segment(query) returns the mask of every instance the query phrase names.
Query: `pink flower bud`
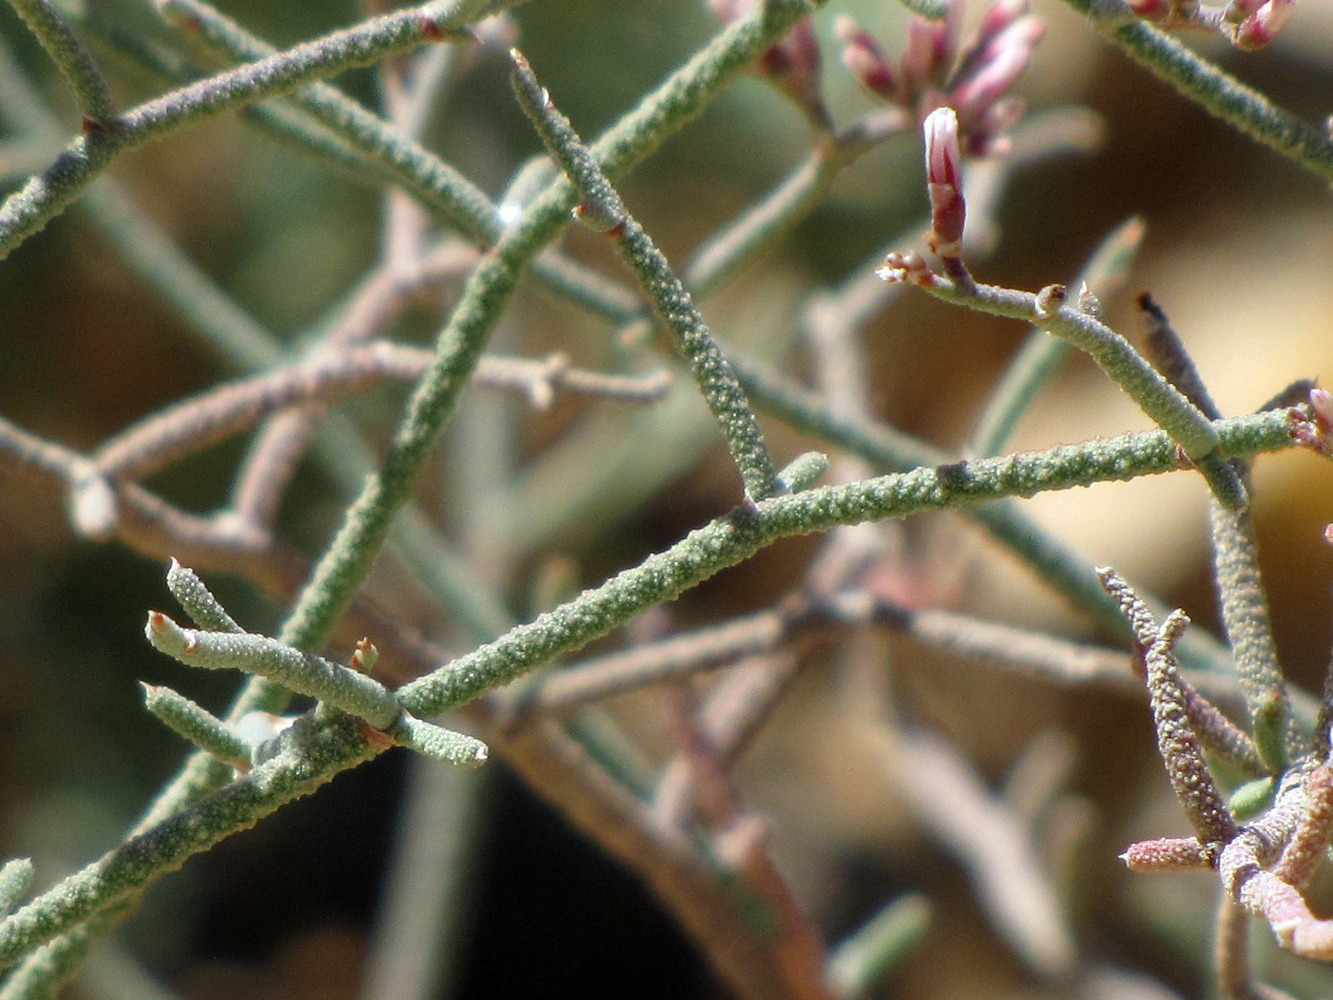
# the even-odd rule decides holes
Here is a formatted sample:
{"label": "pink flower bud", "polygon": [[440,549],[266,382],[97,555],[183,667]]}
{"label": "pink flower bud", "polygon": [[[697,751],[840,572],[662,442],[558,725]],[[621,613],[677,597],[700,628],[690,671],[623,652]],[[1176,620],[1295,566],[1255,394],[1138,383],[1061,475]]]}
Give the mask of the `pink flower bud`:
{"label": "pink flower bud", "polygon": [[1035,17],[1027,17],[1016,21],[989,39],[981,50],[983,62],[990,62],[1009,49],[1024,49],[1030,51],[1043,39],[1046,29],[1045,22]]}
{"label": "pink flower bud", "polygon": [[1026,68],[1030,60],[1030,50],[1026,48],[1008,48],[1003,50],[993,59],[984,65],[969,79],[963,81],[951,92],[951,101],[963,119],[970,120],[978,116],[1009,89]]}
{"label": "pink flower bud", "polygon": [[1164,19],[1171,11],[1171,0],[1128,0],[1128,6],[1142,18],[1155,21]]}
{"label": "pink flower bud", "polygon": [[928,238],[931,249],[942,258],[960,257],[966,212],[961,183],[961,159],[958,118],[953,108],[943,107],[931,112],[923,124],[925,143],[925,159],[932,228]]}
{"label": "pink flower bud", "polygon": [[1271,42],[1294,11],[1295,0],[1270,0],[1240,23],[1233,37],[1233,42],[1238,48],[1252,50],[1264,48]]}
{"label": "pink flower bud", "polygon": [[1309,400],[1314,419],[1321,432],[1327,434],[1333,431],[1333,395],[1323,388],[1315,388],[1310,391]]}
{"label": "pink flower bud", "polygon": [[1002,134],[1020,119],[1025,109],[1025,103],[1021,97],[1006,97],[997,101],[989,107],[975,120],[968,123],[963,138],[964,152],[970,157],[1002,156],[1007,154],[1011,144]]}
{"label": "pink flower bud", "polygon": [[902,60],[902,68],[908,87],[915,93],[930,84],[941,71],[948,61],[951,49],[952,35],[950,20],[928,21],[919,17],[913,17],[908,24]]}
{"label": "pink flower bud", "polygon": [[995,0],[986,11],[983,16],[978,29],[980,39],[986,39],[994,36],[1027,14],[1029,9],[1028,0]]}
{"label": "pink flower bud", "polygon": [[897,85],[897,78],[890,61],[871,36],[857,25],[851,17],[841,16],[835,22],[834,30],[835,36],[842,45],[842,63],[871,92],[890,99],[894,97]]}
{"label": "pink flower bud", "polygon": [[798,103],[810,109],[823,109],[819,78],[820,52],[810,17],[797,22],[783,39],[768,48],[760,58],[758,65],[760,75],[770,78],[782,91]]}

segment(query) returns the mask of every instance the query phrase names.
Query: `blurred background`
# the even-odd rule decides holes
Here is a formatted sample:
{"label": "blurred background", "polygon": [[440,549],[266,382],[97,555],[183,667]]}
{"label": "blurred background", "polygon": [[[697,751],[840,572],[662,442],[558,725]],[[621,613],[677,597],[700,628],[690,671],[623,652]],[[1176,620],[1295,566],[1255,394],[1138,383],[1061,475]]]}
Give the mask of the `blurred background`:
{"label": "blurred background", "polygon": [[[1070,279],[1106,232],[1137,213],[1147,234],[1126,290],[1104,304],[1112,327],[1136,336],[1135,295],[1148,289],[1170,315],[1224,413],[1251,411],[1292,380],[1333,372],[1333,208],[1324,184],[1209,118],[1112,51],[1063,3],[1033,0],[1048,30],[1018,88],[1034,114],[1079,104],[1100,116],[1101,143],[1014,170],[995,214],[998,242],[971,266],[982,281],[1029,289]],[[142,641],[144,610],[171,607],[160,565],[118,546],[76,540],[59,497],[0,477],[0,641],[6,664],[0,745],[0,842],[4,856],[33,856],[41,889],[113,845],[182,758],[182,745],[142,710],[137,680],[168,684],[221,711],[236,679],[180,669]],[[412,763],[396,752],[356,771],[165,878],[69,997],[335,998],[359,995]],[[555,577],[593,585],[734,504],[733,471],[701,409],[681,388],[664,408],[631,413],[567,402],[537,414],[515,398],[468,393],[422,496],[448,536],[517,618],[544,606],[538,581]],[[1205,876],[1129,877],[1116,857],[1131,840],[1182,832],[1140,699],[1019,679],[891,641],[865,654],[887,661],[906,710],[960,748],[988,780],[999,782],[1038,736],[1054,739],[1069,767],[1066,802],[1077,817],[1062,884],[1081,949],[1186,998],[1203,996],[1215,881]],[[750,805],[772,818],[779,859],[803,905],[832,941],[855,929],[890,897],[919,892],[936,908],[927,936],[891,980],[886,996],[931,998],[1049,996],[988,925],[963,871],[913,819],[871,758],[842,734],[835,649],[820,646],[740,773]],[[726,993],[642,885],[535,799],[499,764],[460,777],[459,901],[439,997],[611,995],[712,998]],[[111,174],[180,248],[267,328],[294,344],[335,307],[379,255],[381,195],[222,116],[118,159]],[[0,416],[83,451],[142,416],[232,374],[128,266],[91,217],[74,206],[0,266]],[[811,295],[849,279],[897,234],[910,243],[924,215],[919,140],[910,133],[871,151],[845,171],[809,219],[701,308],[718,335],[801,376],[808,367],[798,322]],[[776,183],[810,150],[811,126],[778,92],[745,77],[620,186],[630,208],[674,263]],[[517,42],[582,135],[596,136],[711,36],[717,24],[698,3],[533,0],[512,15]],[[947,450],[960,448],[1025,328],[902,294],[874,316],[862,338],[876,415]],[[1092,565],[1109,565],[1216,629],[1207,553],[1206,492],[1200,477],[1184,474],[1037,496],[1025,508]],[[1330,656],[1333,555],[1320,536],[1333,514],[1333,468],[1305,452],[1259,461],[1254,509],[1279,648],[1289,678],[1317,692]],[[902,528],[903,558],[929,600],[1009,623],[1108,642],[1024,569],[954,517],[931,514]],[[510,96],[502,47],[471,52],[426,141],[495,198],[539,144]],[[1207,37],[1189,43],[1310,123],[1333,111],[1333,5],[1310,3],[1268,51],[1240,54]],[[1014,448],[1036,448],[1146,428],[1147,420],[1085,359],[1072,357],[1020,427]],[[607,324],[526,286],[496,334],[504,349],[536,356],[559,348],[590,367],[624,368],[624,347]],[[799,581],[816,542],[787,541],[681,597],[664,627],[691,627],[771,605]],[[816,16],[826,100],[840,124],[875,107],[839,63],[831,20],[850,13],[897,53],[905,12],[889,0],[835,0]],[[358,18],[356,5],[232,2],[225,10],[274,44],[290,45]],[[316,554],[351,497],[312,462],[283,508],[283,531]],[[152,482],[188,510],[222,505],[245,441],[230,442]],[[5,6],[0,37],[73,134],[77,116],[44,55]],[[459,650],[459,636],[388,566],[378,580],[394,612]],[[1333,994],[1333,971],[1274,955],[1263,933],[1259,967],[1304,996]],[[272,632],[284,615],[237,578],[208,580],[246,628]],[[375,443],[392,431],[405,391],[389,387],[346,407]],[[172,37],[137,0],[87,0],[89,10],[150,41]],[[125,108],[160,92],[161,83],[113,52],[97,49]],[[651,696],[615,703],[653,756],[665,745]],[[10,191],[41,156],[10,129],[0,146],[0,174]],[[629,278],[593,234],[570,230],[565,248],[626,285]],[[398,336],[426,341],[439,324],[430,308],[407,316]],[[368,70],[338,80],[351,94],[377,107],[376,77]],[[765,419],[779,456],[816,445]],[[613,484],[585,468],[619,462]]]}

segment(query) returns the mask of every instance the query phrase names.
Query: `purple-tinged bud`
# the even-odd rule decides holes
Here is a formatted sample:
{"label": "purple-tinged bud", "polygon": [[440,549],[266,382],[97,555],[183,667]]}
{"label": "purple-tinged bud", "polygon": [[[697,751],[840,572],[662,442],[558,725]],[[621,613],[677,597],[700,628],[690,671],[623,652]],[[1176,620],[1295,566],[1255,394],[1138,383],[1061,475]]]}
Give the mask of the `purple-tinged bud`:
{"label": "purple-tinged bud", "polygon": [[887,254],[881,266],[874,273],[882,280],[890,284],[906,282],[911,283],[922,283],[931,273],[924,259],[914,251],[903,254],[895,251]]}
{"label": "purple-tinged bud", "polygon": [[967,130],[970,136],[975,136],[990,141],[1014,125],[1023,115],[1025,108],[1025,101],[1018,97],[1005,97],[996,101],[984,110],[977,119],[969,124]]}
{"label": "purple-tinged bud", "polygon": [[965,47],[949,81],[951,87],[975,73],[979,67],[993,60],[1000,51],[1011,46],[1034,47],[1045,33],[1045,24],[1040,19],[1026,16],[1026,0],[1000,0],[986,15],[974,36]]}
{"label": "purple-tinged bud", "polygon": [[1039,319],[1050,318],[1063,306],[1067,298],[1068,292],[1066,286],[1059,284],[1052,284],[1041,288],[1035,297],[1035,312]]}
{"label": "purple-tinged bud", "polygon": [[1313,415],[1314,420],[1320,431],[1326,435],[1333,431],[1333,394],[1322,388],[1313,388],[1309,394],[1309,402]]}
{"label": "purple-tinged bud", "polygon": [[949,21],[930,21],[914,16],[908,23],[901,66],[907,86],[911,92],[917,92],[928,86],[942,70],[948,60],[951,36]]}
{"label": "purple-tinged bud", "polygon": [[1262,7],[1242,21],[1233,35],[1233,43],[1239,48],[1246,50],[1255,50],[1263,48],[1270,44],[1294,11],[1295,0],[1269,0]]}
{"label": "purple-tinged bud", "polygon": [[1215,849],[1201,843],[1195,838],[1164,838],[1134,843],[1120,857],[1131,871],[1142,872],[1198,869],[1210,867],[1212,854]]}
{"label": "purple-tinged bud", "polygon": [[1333,523],[1325,526],[1324,532],[1323,532],[1325,541],[1330,545],[1333,545]]}
{"label": "purple-tinged bud", "polygon": [[895,95],[898,81],[891,62],[872,37],[850,17],[842,16],[835,21],[834,35],[843,47],[841,55],[844,66],[871,92],[891,100]]}
{"label": "purple-tinged bud", "polygon": [[1002,51],[993,59],[984,65],[970,78],[961,82],[951,93],[951,100],[960,117],[969,121],[977,117],[1009,89],[1026,68],[1030,60],[1030,50],[1026,48],[1009,48]]}
{"label": "purple-tinged bud", "polygon": [[1006,50],[1019,48],[1031,51],[1041,41],[1046,31],[1046,24],[1040,18],[1026,17],[1015,22],[985,42],[981,50],[981,62],[990,63]]}
{"label": "purple-tinged bud", "polygon": [[958,116],[953,108],[943,107],[932,111],[923,124],[927,181],[931,213],[931,231],[928,235],[929,248],[942,258],[958,258],[961,254],[966,212],[961,180],[961,158]]}
{"label": "purple-tinged bud", "polygon": [[987,39],[997,34],[1027,14],[1029,9],[1028,0],[996,0],[986,9],[978,28],[980,39]]}
{"label": "purple-tinged bud", "polygon": [[1172,6],[1170,0],[1127,0],[1128,6],[1139,16],[1145,19],[1156,21],[1165,19],[1171,12]]}
{"label": "purple-tinged bud", "polygon": [[1235,24],[1244,20],[1256,11],[1263,5],[1266,0],[1232,0],[1225,9],[1223,13],[1223,19],[1225,23]]}
{"label": "purple-tinged bud", "polygon": [[753,0],[708,0],[708,5],[714,16],[720,23],[727,24],[739,19],[753,4]]}

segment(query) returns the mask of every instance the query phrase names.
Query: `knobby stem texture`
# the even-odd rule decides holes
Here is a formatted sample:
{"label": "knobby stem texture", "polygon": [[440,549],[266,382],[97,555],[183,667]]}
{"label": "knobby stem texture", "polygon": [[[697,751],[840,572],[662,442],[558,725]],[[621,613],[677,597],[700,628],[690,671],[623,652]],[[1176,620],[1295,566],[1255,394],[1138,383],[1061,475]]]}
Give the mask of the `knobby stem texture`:
{"label": "knobby stem texture", "polygon": [[[410,494],[428,450],[456,404],[458,396],[476,364],[488,334],[512,295],[522,268],[566,222],[579,197],[571,184],[561,178],[548,187],[482,259],[465,285],[448,324],[437,339],[437,359],[417,387],[380,470],[371,477],[318,566],[283,635],[283,641],[301,648],[325,633],[362,581],[387,533],[391,519]],[[734,73],[758,56],[768,42],[809,11],[803,0],[781,0],[756,6],[748,17],[731,25],[591,148],[600,168],[612,177],[647,156],[670,134],[698,114]]]}
{"label": "knobby stem texture", "polygon": [[[929,468],[775,498],[736,511],[692,532],[675,545],[497,640],[397,690],[399,706],[421,719],[464,704],[560,654],[577,649],[654,604],[669,599],[782,538],[870,520],[903,517],[918,511],[955,507],[1009,495],[1031,496],[1041,491],[1120,480],[1179,469],[1174,443],[1164,432],[1147,432],[1120,438],[982,461]],[[346,724],[320,728],[306,716],[285,742],[283,752],[183,811],[161,818],[150,828],[0,922],[0,964],[11,964],[30,950],[142,890],[150,882],[200,852],[383,749]],[[1235,457],[1291,447],[1287,413],[1267,413],[1218,421],[1214,426],[1225,455]]]}
{"label": "knobby stem texture", "polygon": [[28,25],[56,64],[74,92],[84,118],[86,130],[103,128],[115,118],[115,106],[108,86],[96,64],[77,38],[54,4],[47,0],[10,0],[11,4]]}
{"label": "knobby stem texture", "polygon": [[[561,228],[578,198],[571,185],[560,179],[547,188],[477,266],[438,341],[437,361],[423,378],[380,471],[373,475],[322,559],[278,638],[286,645],[306,650],[321,644],[365,576],[386,535],[394,514],[408,498],[421,465],[477,362],[486,337],[511,296],[521,270]],[[704,109],[732,77],[811,8],[802,0],[769,0],[729,26],[591,148],[601,168],[613,177],[633,166]],[[46,174],[55,176],[53,187],[38,177],[0,208],[0,256],[6,253],[70,202],[121,146],[87,145],[86,139],[77,141]],[[197,754],[147,813],[139,830],[177,822],[178,809],[229,780],[229,769],[207,754]],[[38,938],[8,953],[7,965],[35,945],[71,929],[93,914],[132,895],[152,877],[151,866],[137,879],[100,890],[100,903],[70,905],[58,925],[40,917]],[[47,950],[30,973],[37,990],[71,972],[96,929],[89,929]],[[256,678],[245,685],[228,716],[228,722],[254,710],[280,711],[287,699],[283,688]],[[217,826],[209,836],[195,825],[196,838],[172,838],[160,871],[170,870],[227,834]],[[302,765],[302,779],[273,778],[271,784],[290,799],[319,785]],[[223,807],[242,817],[233,826],[243,829],[280,804],[237,806]],[[342,748],[345,767],[375,753],[362,742]],[[287,88],[335,71],[322,63],[314,73],[285,75]],[[241,780],[269,782],[257,769]],[[214,80],[246,74],[248,66]],[[322,780],[337,772],[331,763]],[[154,103],[170,105],[170,96]],[[368,62],[387,53],[380,49]]]}

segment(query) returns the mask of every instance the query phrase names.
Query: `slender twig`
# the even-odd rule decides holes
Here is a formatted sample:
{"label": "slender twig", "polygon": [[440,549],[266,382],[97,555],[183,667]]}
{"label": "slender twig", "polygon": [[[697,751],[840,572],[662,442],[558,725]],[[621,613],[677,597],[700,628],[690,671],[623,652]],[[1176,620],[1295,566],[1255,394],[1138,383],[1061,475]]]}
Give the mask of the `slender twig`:
{"label": "slender twig", "polygon": [[[499,233],[493,209],[486,195],[463,175],[390,124],[327,84],[314,83],[296,90],[289,98],[323,125],[334,130],[358,152],[370,157],[401,186],[473,239],[489,245]],[[278,50],[254,36],[211,5],[197,0],[167,0],[157,5],[163,17],[185,35],[227,58],[249,62],[271,58]]]}
{"label": "slender twig", "polygon": [[[516,700],[514,710],[520,718],[530,712],[560,716],[595,701],[725,667],[744,657],[761,656],[810,638],[863,624],[874,624],[954,655],[1062,684],[1092,684],[1127,693],[1140,690],[1123,653],[1074,643],[1042,634],[943,610],[909,610],[863,592],[848,590],[810,606],[802,601],[572,664],[527,686]],[[1218,698],[1236,701],[1235,685],[1226,678],[1213,673],[1195,673],[1191,678]]]}
{"label": "slender twig", "polygon": [[1089,18],[1100,34],[1177,91],[1229,125],[1326,180],[1333,181],[1333,140],[1273,103],[1261,93],[1245,85],[1162,32],[1136,18],[1126,4],[1117,0],[1064,0],[1068,5]]}
{"label": "slender twig", "polygon": [[[100,447],[92,458],[103,476],[136,480],[249,428],[275,412],[295,405],[330,404],[386,380],[414,382],[427,370],[433,358],[431,351],[381,340],[367,345],[319,355],[302,363],[214,389],[170,407],[120,433]],[[656,401],[669,389],[669,378],[664,374],[641,377],[613,376],[571,367],[566,356],[557,354],[544,361],[507,357],[481,357],[472,379],[479,386],[522,391],[537,408],[548,409],[558,389],[618,402],[644,404]]]}
{"label": "slender twig", "polygon": [[[442,216],[482,248],[492,246],[503,232],[505,222],[482,190],[422,144],[330,86],[315,84],[295,90],[289,97],[322,126],[334,132],[354,156],[375,172],[376,179],[394,184],[429,209]],[[170,0],[162,6],[168,19],[176,18],[183,32],[189,33],[221,55],[235,60],[254,61],[269,57],[277,50],[201,0]],[[536,277],[551,289],[595,311],[619,308],[615,291],[593,273],[561,255],[548,251],[531,263]],[[307,141],[304,135],[296,135],[297,141]]]}
{"label": "slender twig", "polygon": [[[1216,453],[1217,443],[1209,420],[1184,396],[1162,378],[1126,340],[1091,315],[1063,304],[1065,293],[1063,286],[1049,286],[1036,294],[951,279],[945,276],[926,273],[917,282],[935,297],[995,315],[1027,320],[1085,351],[1147,415],[1173,436],[1186,456],[1196,464],[1221,502],[1232,508],[1243,509],[1247,503],[1244,487],[1234,470]],[[888,261],[880,273],[890,280],[899,280],[893,261]]]}
{"label": "slender twig", "polygon": [[29,858],[9,860],[0,870],[0,917],[7,915],[30,889],[34,876],[34,868]]}
{"label": "slender twig", "polygon": [[901,133],[905,125],[904,116],[896,109],[888,109],[885,113],[858,122],[838,132],[822,135],[807,158],[772,190],[699,246],[681,270],[681,281],[696,300],[707,297],[788,232],[822,200],[841,171],[877,145]]}
{"label": "slender twig", "polygon": [[109,127],[117,115],[109,88],[98,67],[51,0],[8,0],[36,36],[73,90],[84,118],[84,128],[89,131]]}
{"label": "slender twig", "polygon": [[282,53],[216,75],[142,104],[118,117],[107,127],[76,138],[52,165],[0,205],[0,259],[39,230],[81,194],[117,154],[133,149],[187,124],[278,94],[307,82],[378,61],[395,52],[457,33],[471,0],[436,0],[297,46]]}
{"label": "slender twig", "polygon": [[238,771],[248,770],[251,763],[250,746],[225,723],[194,702],[169,688],[142,683],[145,708],[174,732],[204,752]]}
{"label": "slender twig", "polygon": [[[1040,389],[1056,371],[1072,346],[1069,342],[1036,327],[1017,352],[993,390],[971,437],[968,453],[985,457],[1000,454],[1019,421],[1035,399]],[[1125,282],[1145,229],[1142,220],[1133,216],[1103,239],[1072,285],[1076,288],[1085,283],[1098,303],[1113,293]]]}
{"label": "slender twig", "polygon": [[[760,407],[788,423],[864,459],[880,470],[906,470],[951,462],[955,458],[882,422],[873,422],[838,413],[821,398],[739,357],[734,362],[746,391]],[[1040,580],[1092,618],[1120,633],[1126,630],[1124,619],[1084,562],[1016,506],[1007,502],[964,508],[962,514],[980,523],[998,542],[1035,571]],[[1226,650],[1197,630],[1187,638],[1182,652],[1198,666],[1230,662]]]}
{"label": "slender twig", "polygon": [[[437,359],[418,386],[379,473],[373,475],[317,567],[307,601],[297,608],[290,623],[294,637],[321,633],[344,606],[369,569],[373,556],[384,540],[394,512],[406,501],[431,444],[449,415],[499,313],[514,292],[519,270],[558,229],[577,200],[568,182],[557,182],[507,231],[470,277],[447,326],[440,334]],[[764,49],[765,43],[808,11],[800,0],[778,0],[756,8],[751,17],[736,21],[625,118],[593,148],[601,168],[613,174],[652,150],[667,134],[696,114],[736,71]]]}
{"label": "slender twig", "polygon": [[1031,968],[1042,976],[1056,979],[1070,975],[1076,963],[1076,948],[1050,879],[1039,864],[1031,838],[1012,813],[986,789],[967,761],[943,740],[928,731],[883,725],[866,728],[864,737],[919,820],[968,868],[980,902],[990,914],[992,925]]}
{"label": "slender twig", "polygon": [[927,933],[931,917],[931,906],[924,896],[908,895],[896,899],[887,904],[868,921],[836,946],[829,958],[826,974],[830,989],[839,1000],[851,1000],[876,995],[884,983]]}
{"label": "slender twig", "polygon": [[[1081,446],[911,471],[842,486],[818,488],[761,502],[754,511],[737,511],[689,534],[680,542],[551,612],[402,689],[427,716],[471,700],[487,688],[509,681],[542,659],[582,646],[618,620],[661,600],[674,598],[687,586],[745,558],[783,534],[820,531],[841,524],[903,516],[905,512],[952,507],[997,498],[1010,486],[1023,496],[1060,485],[1129,476],[1131,467],[1140,475],[1177,468],[1174,445],[1164,432],[1146,432]],[[1215,425],[1225,454],[1291,446],[1285,414],[1260,414],[1224,420]]]}
{"label": "slender twig", "polygon": [[735,374],[669,263],[628,211],[593,156],[541,86],[520,53],[511,51],[513,85],[521,106],[535,126],[546,148],[566,172],[582,199],[574,212],[588,225],[613,237],[624,259],[659,316],[673,332],[678,350],[689,364],[701,392],[714,415],[741,474],[746,497],[753,503],[766,498],[776,490],[776,473],[767,444]]}
{"label": "slender twig", "polygon": [[1214,965],[1217,988],[1222,1000],[1257,1000],[1251,975],[1249,956],[1250,933],[1250,915],[1225,893],[1221,893],[1216,911],[1214,937]]}
{"label": "slender twig", "polygon": [[[1214,499],[1209,509],[1215,583],[1220,601],[1223,621],[1250,716],[1251,730],[1260,757],[1270,773],[1279,774],[1301,747],[1291,719],[1290,700],[1279,664],[1259,563],[1257,539],[1250,510],[1233,510]],[[1147,353],[1164,377],[1211,420],[1221,415],[1184,345],[1162,309],[1145,293],[1138,301],[1145,318]],[[1237,474],[1247,478],[1247,464],[1237,463]]]}
{"label": "slender twig", "polygon": [[1179,678],[1179,666],[1172,650],[1190,621],[1181,611],[1174,611],[1159,628],[1148,609],[1127,584],[1114,570],[1103,568],[1097,571],[1109,593],[1117,600],[1134,629],[1138,646],[1144,658],[1146,677],[1159,751],[1174,791],[1199,840],[1204,844],[1225,843],[1235,835],[1236,825],[1206,767],[1196,735],[1191,727]]}

